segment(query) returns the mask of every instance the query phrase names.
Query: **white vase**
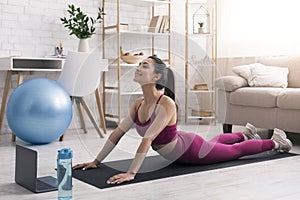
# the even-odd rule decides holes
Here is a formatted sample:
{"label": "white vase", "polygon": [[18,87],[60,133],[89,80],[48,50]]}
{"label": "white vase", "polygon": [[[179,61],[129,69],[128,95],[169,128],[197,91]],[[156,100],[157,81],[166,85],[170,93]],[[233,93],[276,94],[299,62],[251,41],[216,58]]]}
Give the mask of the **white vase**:
{"label": "white vase", "polygon": [[78,52],[89,52],[89,43],[88,39],[80,39],[78,46]]}

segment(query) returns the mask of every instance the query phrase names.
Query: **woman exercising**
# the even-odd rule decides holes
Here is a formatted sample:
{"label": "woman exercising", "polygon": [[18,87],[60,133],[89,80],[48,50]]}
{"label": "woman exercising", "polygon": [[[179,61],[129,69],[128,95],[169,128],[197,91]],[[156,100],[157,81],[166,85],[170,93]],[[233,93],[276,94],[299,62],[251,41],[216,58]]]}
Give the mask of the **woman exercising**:
{"label": "woman exercising", "polygon": [[[134,81],[140,84],[143,92],[143,97],[136,100],[130,110],[129,114],[110,135],[108,139],[94,161],[75,165],[73,169],[81,168],[84,170],[91,168],[96,168],[114,148],[122,137],[132,126],[135,122],[137,131],[142,138],[134,158],[127,172],[118,174],[111,177],[107,180],[107,184],[119,184],[123,182],[133,180],[135,176],[142,164],[150,147],[166,159],[177,162],[189,164],[208,164],[237,159],[243,156],[255,154],[270,150],[287,152],[291,150],[292,146],[291,141],[286,136],[285,132],[279,129],[275,128],[272,138],[262,140],[256,131],[255,127],[248,123],[245,127],[245,131],[241,132],[226,134],[221,134],[208,141],[204,140],[201,136],[193,133],[189,133],[177,130],[176,126],[177,118],[177,108],[175,103],[174,86],[174,76],[172,71],[156,56],[150,56],[142,61],[136,69],[134,77]],[[164,95],[159,91],[164,89]]]}

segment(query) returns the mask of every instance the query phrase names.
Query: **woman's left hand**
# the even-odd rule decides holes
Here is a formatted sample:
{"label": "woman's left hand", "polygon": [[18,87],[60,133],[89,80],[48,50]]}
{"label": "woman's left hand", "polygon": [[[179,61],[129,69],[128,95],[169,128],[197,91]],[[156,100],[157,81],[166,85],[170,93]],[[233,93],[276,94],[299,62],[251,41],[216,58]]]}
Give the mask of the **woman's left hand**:
{"label": "woman's left hand", "polygon": [[131,173],[122,173],[111,177],[107,180],[107,184],[119,184],[123,182],[130,181],[134,180],[135,174]]}

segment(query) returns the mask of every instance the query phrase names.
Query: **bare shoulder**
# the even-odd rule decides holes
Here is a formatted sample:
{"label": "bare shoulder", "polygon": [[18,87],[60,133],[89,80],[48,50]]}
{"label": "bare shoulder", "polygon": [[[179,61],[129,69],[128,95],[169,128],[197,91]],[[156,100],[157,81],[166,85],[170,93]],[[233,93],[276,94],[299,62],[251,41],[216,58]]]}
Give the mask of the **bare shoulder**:
{"label": "bare shoulder", "polygon": [[142,96],[140,97],[135,100],[135,104],[138,105],[144,100],[144,97]]}
{"label": "bare shoulder", "polygon": [[138,98],[134,101],[133,106],[133,107],[135,111],[140,104],[141,104],[144,99],[144,97],[142,96]]}
{"label": "bare shoulder", "polygon": [[160,100],[159,104],[168,109],[174,109],[176,108],[176,104],[175,104],[174,100],[169,97],[165,95],[163,95],[161,100]]}
{"label": "bare shoulder", "polygon": [[130,112],[129,114],[132,120],[136,119],[135,118],[136,112],[138,108],[138,107],[141,103],[144,98],[143,97],[139,97],[139,98],[135,100],[133,104],[132,104],[130,108]]}
{"label": "bare shoulder", "polygon": [[160,107],[159,105],[157,111],[158,117],[160,113],[160,116],[164,118],[163,119],[159,118],[163,121],[166,120],[167,123],[164,125],[171,125],[176,123],[177,117],[177,111],[176,104],[173,99],[165,95],[163,95],[159,103]]}

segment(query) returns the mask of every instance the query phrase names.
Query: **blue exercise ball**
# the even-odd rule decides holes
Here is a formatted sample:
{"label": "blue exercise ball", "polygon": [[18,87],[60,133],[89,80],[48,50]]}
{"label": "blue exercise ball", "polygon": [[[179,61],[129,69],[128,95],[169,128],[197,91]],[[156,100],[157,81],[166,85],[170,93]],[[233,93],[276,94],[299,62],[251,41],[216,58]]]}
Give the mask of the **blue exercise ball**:
{"label": "blue exercise ball", "polygon": [[57,82],[44,78],[36,78],[29,80],[20,85],[13,91],[8,100],[6,113],[8,124],[11,129],[16,136],[25,141],[34,144],[44,144],[49,143],[61,136],[69,126],[72,119],[72,103],[69,95]]}

